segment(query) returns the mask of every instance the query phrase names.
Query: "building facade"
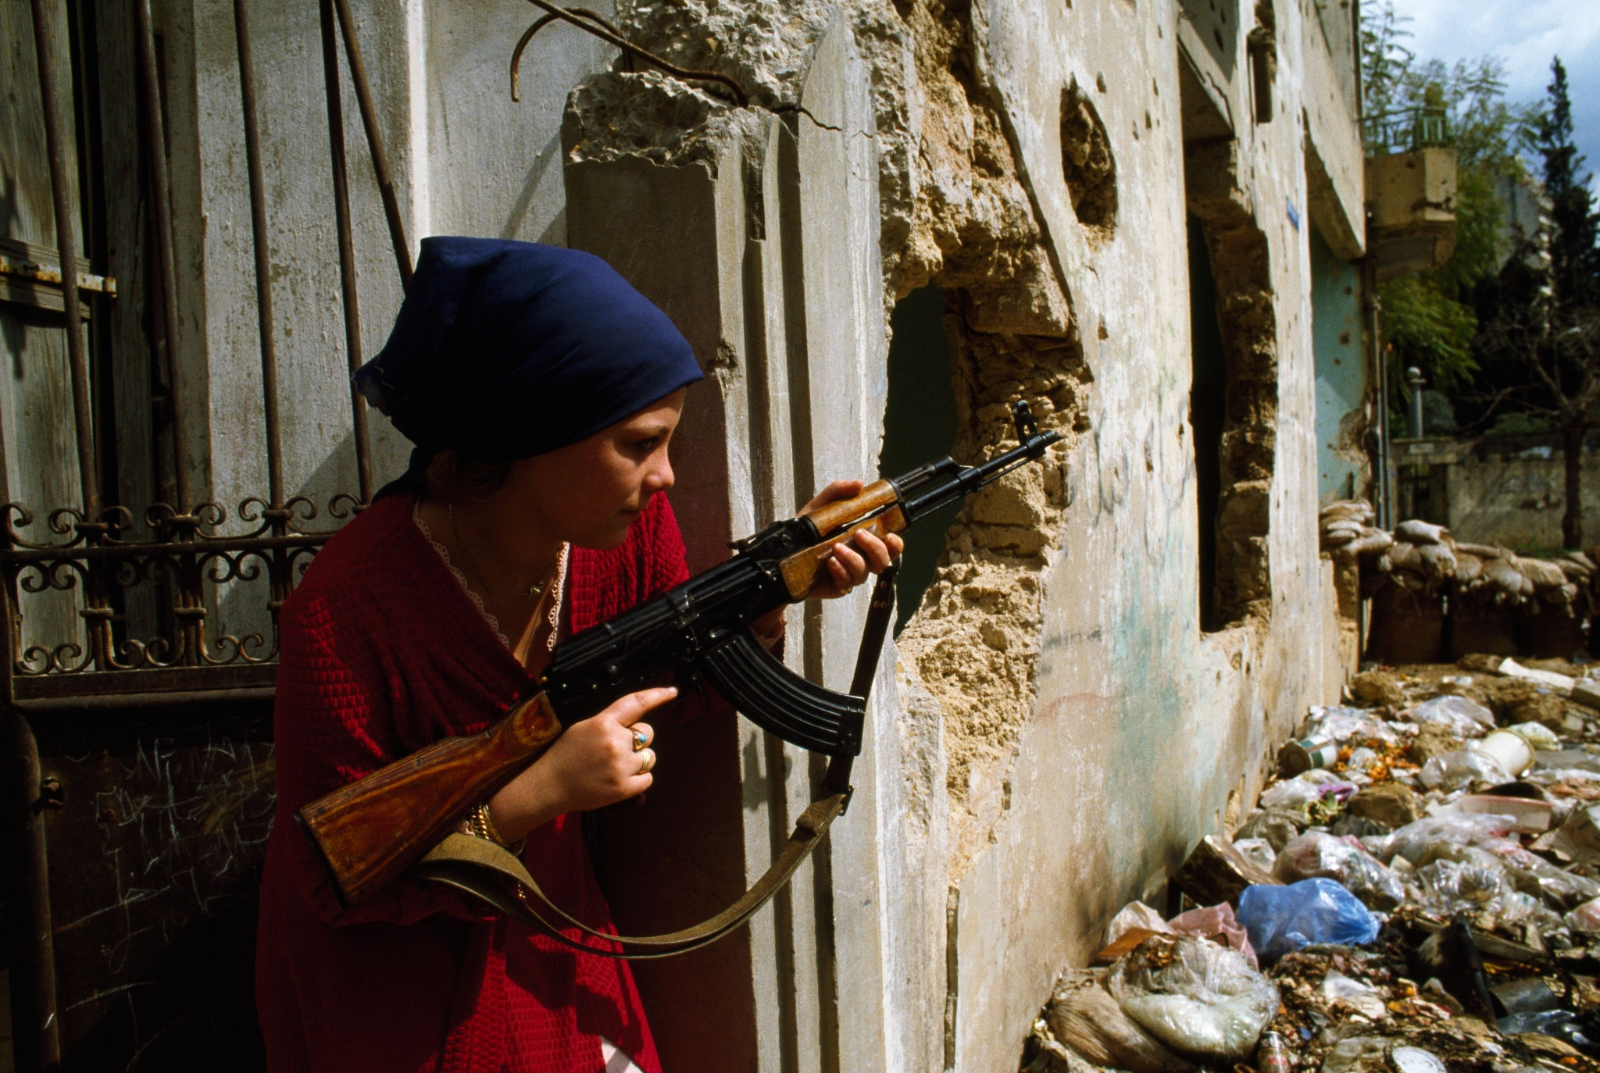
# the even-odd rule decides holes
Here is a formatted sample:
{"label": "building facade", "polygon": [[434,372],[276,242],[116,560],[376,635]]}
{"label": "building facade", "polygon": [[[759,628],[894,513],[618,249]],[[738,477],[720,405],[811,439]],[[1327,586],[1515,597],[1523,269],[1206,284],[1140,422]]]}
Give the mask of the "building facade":
{"label": "building facade", "polygon": [[[0,6],[8,91],[19,106],[4,143],[6,239],[62,264],[40,81],[56,85],[70,243],[112,292],[84,283],[78,392],[63,287],[38,278],[0,304],[5,498],[35,512],[10,516],[11,719],[20,783],[13,924],[31,936],[10,971],[17,1056],[167,1055],[179,1067],[203,1044],[250,1061],[249,896],[271,805],[270,681],[274,608],[325,534],[405,464],[405,443],[351,401],[348,370],[383,344],[420,235],[483,234],[570,245],[604,257],[676,320],[709,375],[691,394],[672,496],[697,570],[831,480],[945,452],[970,464],[1015,443],[1007,406],[1021,397],[1063,443],[912,541],[898,634],[880,666],[852,803],[825,846],[746,931],[708,950],[637,969],[669,1070],[1009,1070],[1058,973],[1096,950],[1105,921],[1130,898],[1156,893],[1198,840],[1241,816],[1306,705],[1335,698],[1354,654],[1316,538],[1319,502],[1367,492],[1363,431],[1373,418],[1359,310],[1366,215],[1352,0],[730,2],[627,3],[575,19],[654,54],[629,56],[569,20],[529,32],[542,10],[506,0],[203,3],[98,4],[45,2],[42,46],[25,5]],[[596,860],[624,930],[664,929],[721,907],[761,872],[821,778],[818,759],[732,719],[662,735],[660,779],[647,807],[598,822]],[[788,662],[810,678],[843,688],[865,614],[865,595],[790,611]],[[127,526],[51,553],[46,511],[127,505]],[[84,566],[77,587],[49,582],[49,562],[168,562],[127,576]],[[95,455],[84,465],[73,404],[81,397]]]}

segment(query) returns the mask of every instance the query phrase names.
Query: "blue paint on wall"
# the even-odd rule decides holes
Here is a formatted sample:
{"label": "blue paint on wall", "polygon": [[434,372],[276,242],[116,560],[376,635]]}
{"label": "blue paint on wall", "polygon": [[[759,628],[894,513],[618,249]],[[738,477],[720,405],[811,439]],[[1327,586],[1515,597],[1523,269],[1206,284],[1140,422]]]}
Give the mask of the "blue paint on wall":
{"label": "blue paint on wall", "polygon": [[1352,444],[1340,445],[1341,429],[1358,417],[1367,388],[1367,375],[1362,350],[1360,277],[1355,265],[1337,260],[1313,227],[1309,236],[1312,279],[1311,294],[1314,363],[1316,378],[1316,425],[1320,503],[1367,495],[1369,467],[1364,452],[1357,455]]}

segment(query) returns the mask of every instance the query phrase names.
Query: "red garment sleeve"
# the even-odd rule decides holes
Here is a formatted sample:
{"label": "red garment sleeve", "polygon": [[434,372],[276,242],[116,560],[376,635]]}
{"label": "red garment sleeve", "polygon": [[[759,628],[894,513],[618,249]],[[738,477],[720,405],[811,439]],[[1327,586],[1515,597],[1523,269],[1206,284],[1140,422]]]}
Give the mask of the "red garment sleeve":
{"label": "red garment sleeve", "polygon": [[[275,713],[275,729],[279,802],[278,820],[284,823],[301,806],[415,751],[401,743],[386,691],[373,686],[375,675],[358,673],[326,639],[328,617],[302,605],[299,615],[285,614]],[[440,911],[468,921],[493,920],[494,914],[484,905],[449,888],[420,880],[399,879],[353,906],[343,907],[326,868],[309,837],[287,839],[293,885],[325,924],[344,925],[376,922],[412,924]]]}

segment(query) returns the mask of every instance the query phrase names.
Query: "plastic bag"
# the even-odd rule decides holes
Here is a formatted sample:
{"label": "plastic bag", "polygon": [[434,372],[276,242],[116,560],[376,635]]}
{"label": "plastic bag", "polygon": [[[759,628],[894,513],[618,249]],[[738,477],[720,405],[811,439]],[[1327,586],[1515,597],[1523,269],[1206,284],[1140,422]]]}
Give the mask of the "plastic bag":
{"label": "plastic bag", "polygon": [[1356,746],[1345,762],[1345,773],[1352,782],[1371,783],[1370,771],[1380,763],[1382,757],[1377,751],[1365,746]]}
{"label": "plastic bag", "polygon": [[1450,847],[1480,846],[1520,848],[1520,844],[1506,838],[1516,823],[1514,818],[1502,815],[1452,812],[1422,819],[1397,829],[1386,837],[1365,840],[1368,850],[1381,861],[1388,863],[1396,856],[1404,857],[1412,864],[1419,867],[1436,859]]}
{"label": "plastic bag", "polygon": [[1430,758],[1421,771],[1420,780],[1425,787],[1449,793],[1475,783],[1497,785],[1512,781],[1512,776],[1492,758],[1479,752],[1463,749]]}
{"label": "plastic bag", "polygon": [[1175,934],[1186,935],[1218,942],[1239,953],[1254,969],[1259,967],[1257,957],[1249,942],[1247,932],[1238,922],[1231,905],[1224,902],[1213,906],[1190,910],[1173,918],[1165,926]]}
{"label": "plastic bag", "polygon": [[1235,1062],[1249,1057],[1261,1033],[1279,1008],[1279,993],[1269,980],[1232,950],[1204,940],[1187,937],[1154,936],[1124,957],[1111,970],[1107,986],[1124,1012],[1163,1043],[1182,1054],[1202,1060]]}
{"label": "plastic bag", "polygon": [[1130,930],[1136,928],[1156,932],[1164,932],[1170,930],[1159,912],[1141,901],[1135,901],[1127,905],[1115,915],[1107,927],[1105,946],[1113,944]]}
{"label": "plastic bag", "polygon": [[1240,895],[1237,917],[1246,928],[1252,945],[1263,962],[1269,964],[1283,955],[1311,943],[1362,945],[1372,942],[1378,936],[1380,922],[1356,897],[1335,880],[1320,877],[1300,881],[1287,886],[1255,885],[1249,887]]}
{"label": "plastic bag", "polygon": [[1346,976],[1331,968],[1326,974],[1320,989],[1323,998],[1330,1005],[1342,1005],[1371,1020],[1382,1020],[1388,1016],[1384,992],[1378,988]]}
{"label": "plastic bag", "polygon": [[1448,919],[1462,912],[1471,914],[1492,913],[1499,923],[1513,924],[1525,920],[1539,908],[1539,902],[1530,895],[1518,892],[1506,871],[1492,864],[1467,861],[1438,860],[1418,869],[1416,877],[1422,892],[1421,906],[1429,912]]}
{"label": "plastic bag", "polygon": [[1354,740],[1360,742],[1377,740],[1390,745],[1397,744],[1402,737],[1387,722],[1374,716],[1369,710],[1360,708],[1312,706],[1298,734],[1298,738],[1323,737],[1342,744]]}
{"label": "plastic bag", "polygon": [[1551,730],[1542,724],[1534,722],[1525,722],[1512,725],[1505,729],[1522,737],[1534,751],[1547,751],[1558,750],[1562,747],[1559,737]]}
{"label": "plastic bag", "polygon": [[1335,879],[1370,908],[1385,910],[1393,909],[1405,901],[1405,889],[1401,879],[1354,841],[1315,831],[1308,831],[1287,845],[1278,855],[1272,873],[1275,878],[1287,883],[1319,876]]}
{"label": "plastic bag", "polygon": [[1275,865],[1276,852],[1266,838],[1242,838],[1233,840],[1233,846],[1250,861],[1269,874]]}
{"label": "plastic bag", "polygon": [[1600,882],[1566,871],[1535,855],[1527,853],[1502,855],[1502,861],[1509,875],[1519,890],[1542,897],[1547,904],[1559,910],[1570,909],[1600,897]]}
{"label": "plastic bag", "polygon": [[1047,1023],[1054,1037],[1097,1065],[1113,1067],[1135,1073],[1186,1073],[1195,1069],[1191,1063],[1169,1050],[1125,1013],[1102,984],[1093,982],[1086,985],[1060,989],[1045,1012]]}
{"label": "plastic bag", "polygon": [[1465,697],[1453,695],[1446,695],[1429,700],[1417,705],[1404,714],[1417,724],[1438,726],[1464,737],[1480,736],[1495,729],[1494,717],[1489,709]]}
{"label": "plastic bag", "polygon": [[1341,776],[1324,769],[1313,769],[1291,779],[1285,780],[1270,787],[1261,795],[1260,804],[1263,808],[1270,809],[1280,806],[1291,806],[1321,801],[1329,797],[1342,801],[1353,795],[1357,788]]}
{"label": "plastic bag", "polygon": [[1564,921],[1572,930],[1590,933],[1600,932],[1600,897],[1579,906],[1565,915]]}

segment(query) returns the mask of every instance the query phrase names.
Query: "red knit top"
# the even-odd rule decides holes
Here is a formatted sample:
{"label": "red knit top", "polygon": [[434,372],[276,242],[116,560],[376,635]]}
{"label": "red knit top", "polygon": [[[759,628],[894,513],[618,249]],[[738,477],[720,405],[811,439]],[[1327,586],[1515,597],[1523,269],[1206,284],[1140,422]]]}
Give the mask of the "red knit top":
{"label": "red knit top", "polygon": [[[277,807],[262,884],[257,960],[257,997],[271,1071],[597,1073],[602,1067],[600,1038],[610,1039],[648,1073],[659,1073],[659,1062],[627,963],[572,952],[445,887],[406,879],[341,912],[323,867],[292,816],[302,805],[445,736],[478,733],[503,716],[532,683],[412,519],[413,497],[396,495],[375,503],[329,541],[283,608],[275,719]],[[656,495],[618,550],[571,550],[566,619],[572,633],[590,628],[687,577],[682,539],[665,496]],[[594,879],[577,816],[568,814],[529,835],[524,860],[552,900],[594,926],[609,926],[609,911]]]}

